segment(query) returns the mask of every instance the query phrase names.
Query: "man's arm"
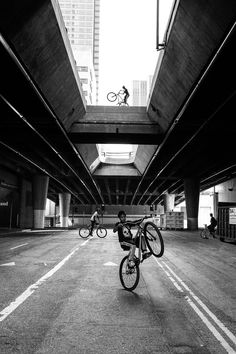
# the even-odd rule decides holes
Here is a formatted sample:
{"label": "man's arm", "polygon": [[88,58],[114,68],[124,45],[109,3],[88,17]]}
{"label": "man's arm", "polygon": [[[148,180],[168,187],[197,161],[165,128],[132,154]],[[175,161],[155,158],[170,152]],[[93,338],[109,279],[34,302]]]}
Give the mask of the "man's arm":
{"label": "man's arm", "polygon": [[113,230],[113,233],[117,232],[120,227],[122,227],[122,224],[120,223],[116,223]]}

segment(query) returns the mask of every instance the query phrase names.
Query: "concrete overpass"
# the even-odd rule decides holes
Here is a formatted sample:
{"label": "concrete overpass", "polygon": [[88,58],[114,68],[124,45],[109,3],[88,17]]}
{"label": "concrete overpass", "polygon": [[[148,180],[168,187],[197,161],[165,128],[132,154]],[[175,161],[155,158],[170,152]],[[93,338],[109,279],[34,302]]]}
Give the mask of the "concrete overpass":
{"label": "concrete overpass", "polygon": [[[0,166],[4,174],[13,173],[17,180],[12,184],[17,188],[34,180],[35,176],[43,174],[49,176],[48,197],[56,201],[58,193],[69,192],[72,196],[72,202],[80,204],[114,204],[141,205],[163,203],[165,193],[176,194],[176,204],[189,194],[190,208],[196,218],[196,204],[190,195],[236,176],[235,142],[236,125],[234,116],[235,104],[235,37],[236,2],[229,0],[226,5],[223,0],[199,2],[186,0],[176,1],[166,36],[166,44],[159,58],[147,107],[86,107],[66,31],[57,1],[42,0],[35,2],[24,0],[20,2],[10,1],[0,4],[1,54],[1,81]],[[105,165],[98,162],[95,169],[90,170],[90,166],[98,157],[96,144],[109,142],[139,144],[134,162],[128,166]]]}

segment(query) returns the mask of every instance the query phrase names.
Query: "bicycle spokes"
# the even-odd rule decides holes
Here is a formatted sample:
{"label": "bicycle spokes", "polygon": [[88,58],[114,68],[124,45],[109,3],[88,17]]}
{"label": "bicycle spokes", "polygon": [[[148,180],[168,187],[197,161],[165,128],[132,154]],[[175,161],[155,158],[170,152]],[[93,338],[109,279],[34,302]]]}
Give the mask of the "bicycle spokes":
{"label": "bicycle spokes", "polygon": [[122,260],[120,266],[120,270],[119,275],[120,273],[120,279],[123,287],[127,290],[131,291],[135,289],[138,284],[139,280],[139,276],[140,276],[139,272],[139,268],[136,262],[132,261],[129,261],[129,256],[125,256]]}
{"label": "bicycle spokes", "polygon": [[151,253],[156,257],[160,257],[163,255],[164,251],[164,244],[161,233],[155,224],[151,222],[147,222],[144,226],[144,233],[147,246]]}

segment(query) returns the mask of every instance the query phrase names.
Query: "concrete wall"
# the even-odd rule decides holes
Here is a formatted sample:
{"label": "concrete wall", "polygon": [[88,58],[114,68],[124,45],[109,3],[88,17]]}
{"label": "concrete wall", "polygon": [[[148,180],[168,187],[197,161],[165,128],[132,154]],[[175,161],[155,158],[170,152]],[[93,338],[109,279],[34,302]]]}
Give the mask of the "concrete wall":
{"label": "concrete wall", "polygon": [[29,228],[33,227],[33,216],[32,195],[32,183],[23,179],[21,183],[20,206],[19,214],[20,216],[19,223],[19,227],[22,228]]}
{"label": "concrete wall", "polygon": [[[145,215],[150,215],[150,206],[146,206],[140,205],[136,206],[124,205],[110,205],[105,207],[105,212],[103,213],[102,222],[105,225],[114,225],[118,220],[117,215],[120,210],[124,210],[127,215],[127,219],[136,219]],[[90,218],[93,212],[95,211],[96,207],[94,204],[89,206],[82,206],[74,207],[75,212],[73,214],[71,207],[69,218],[74,220],[74,226],[79,226],[88,224],[90,222]]]}
{"label": "concrete wall", "polygon": [[19,214],[19,191],[18,180],[17,176],[13,174],[8,171],[1,168],[0,171],[0,227],[16,227],[18,223],[19,217],[18,212]]}
{"label": "concrete wall", "polygon": [[235,178],[228,181],[218,185],[215,188],[215,192],[219,193],[218,194],[218,202],[222,203],[236,203],[236,178]]}

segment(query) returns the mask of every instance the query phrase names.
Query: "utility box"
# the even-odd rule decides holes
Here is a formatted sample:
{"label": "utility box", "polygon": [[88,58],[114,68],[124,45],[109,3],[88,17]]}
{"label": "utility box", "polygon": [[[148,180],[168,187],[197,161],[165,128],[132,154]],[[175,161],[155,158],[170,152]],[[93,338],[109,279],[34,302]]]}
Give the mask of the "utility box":
{"label": "utility box", "polygon": [[231,241],[229,240],[236,241],[236,206],[228,206],[226,207],[218,207],[218,218],[217,233],[222,241],[226,240]]}
{"label": "utility box", "polygon": [[179,230],[184,229],[184,212],[166,212],[165,214],[161,214],[160,217],[160,228],[163,229],[168,229]]}

